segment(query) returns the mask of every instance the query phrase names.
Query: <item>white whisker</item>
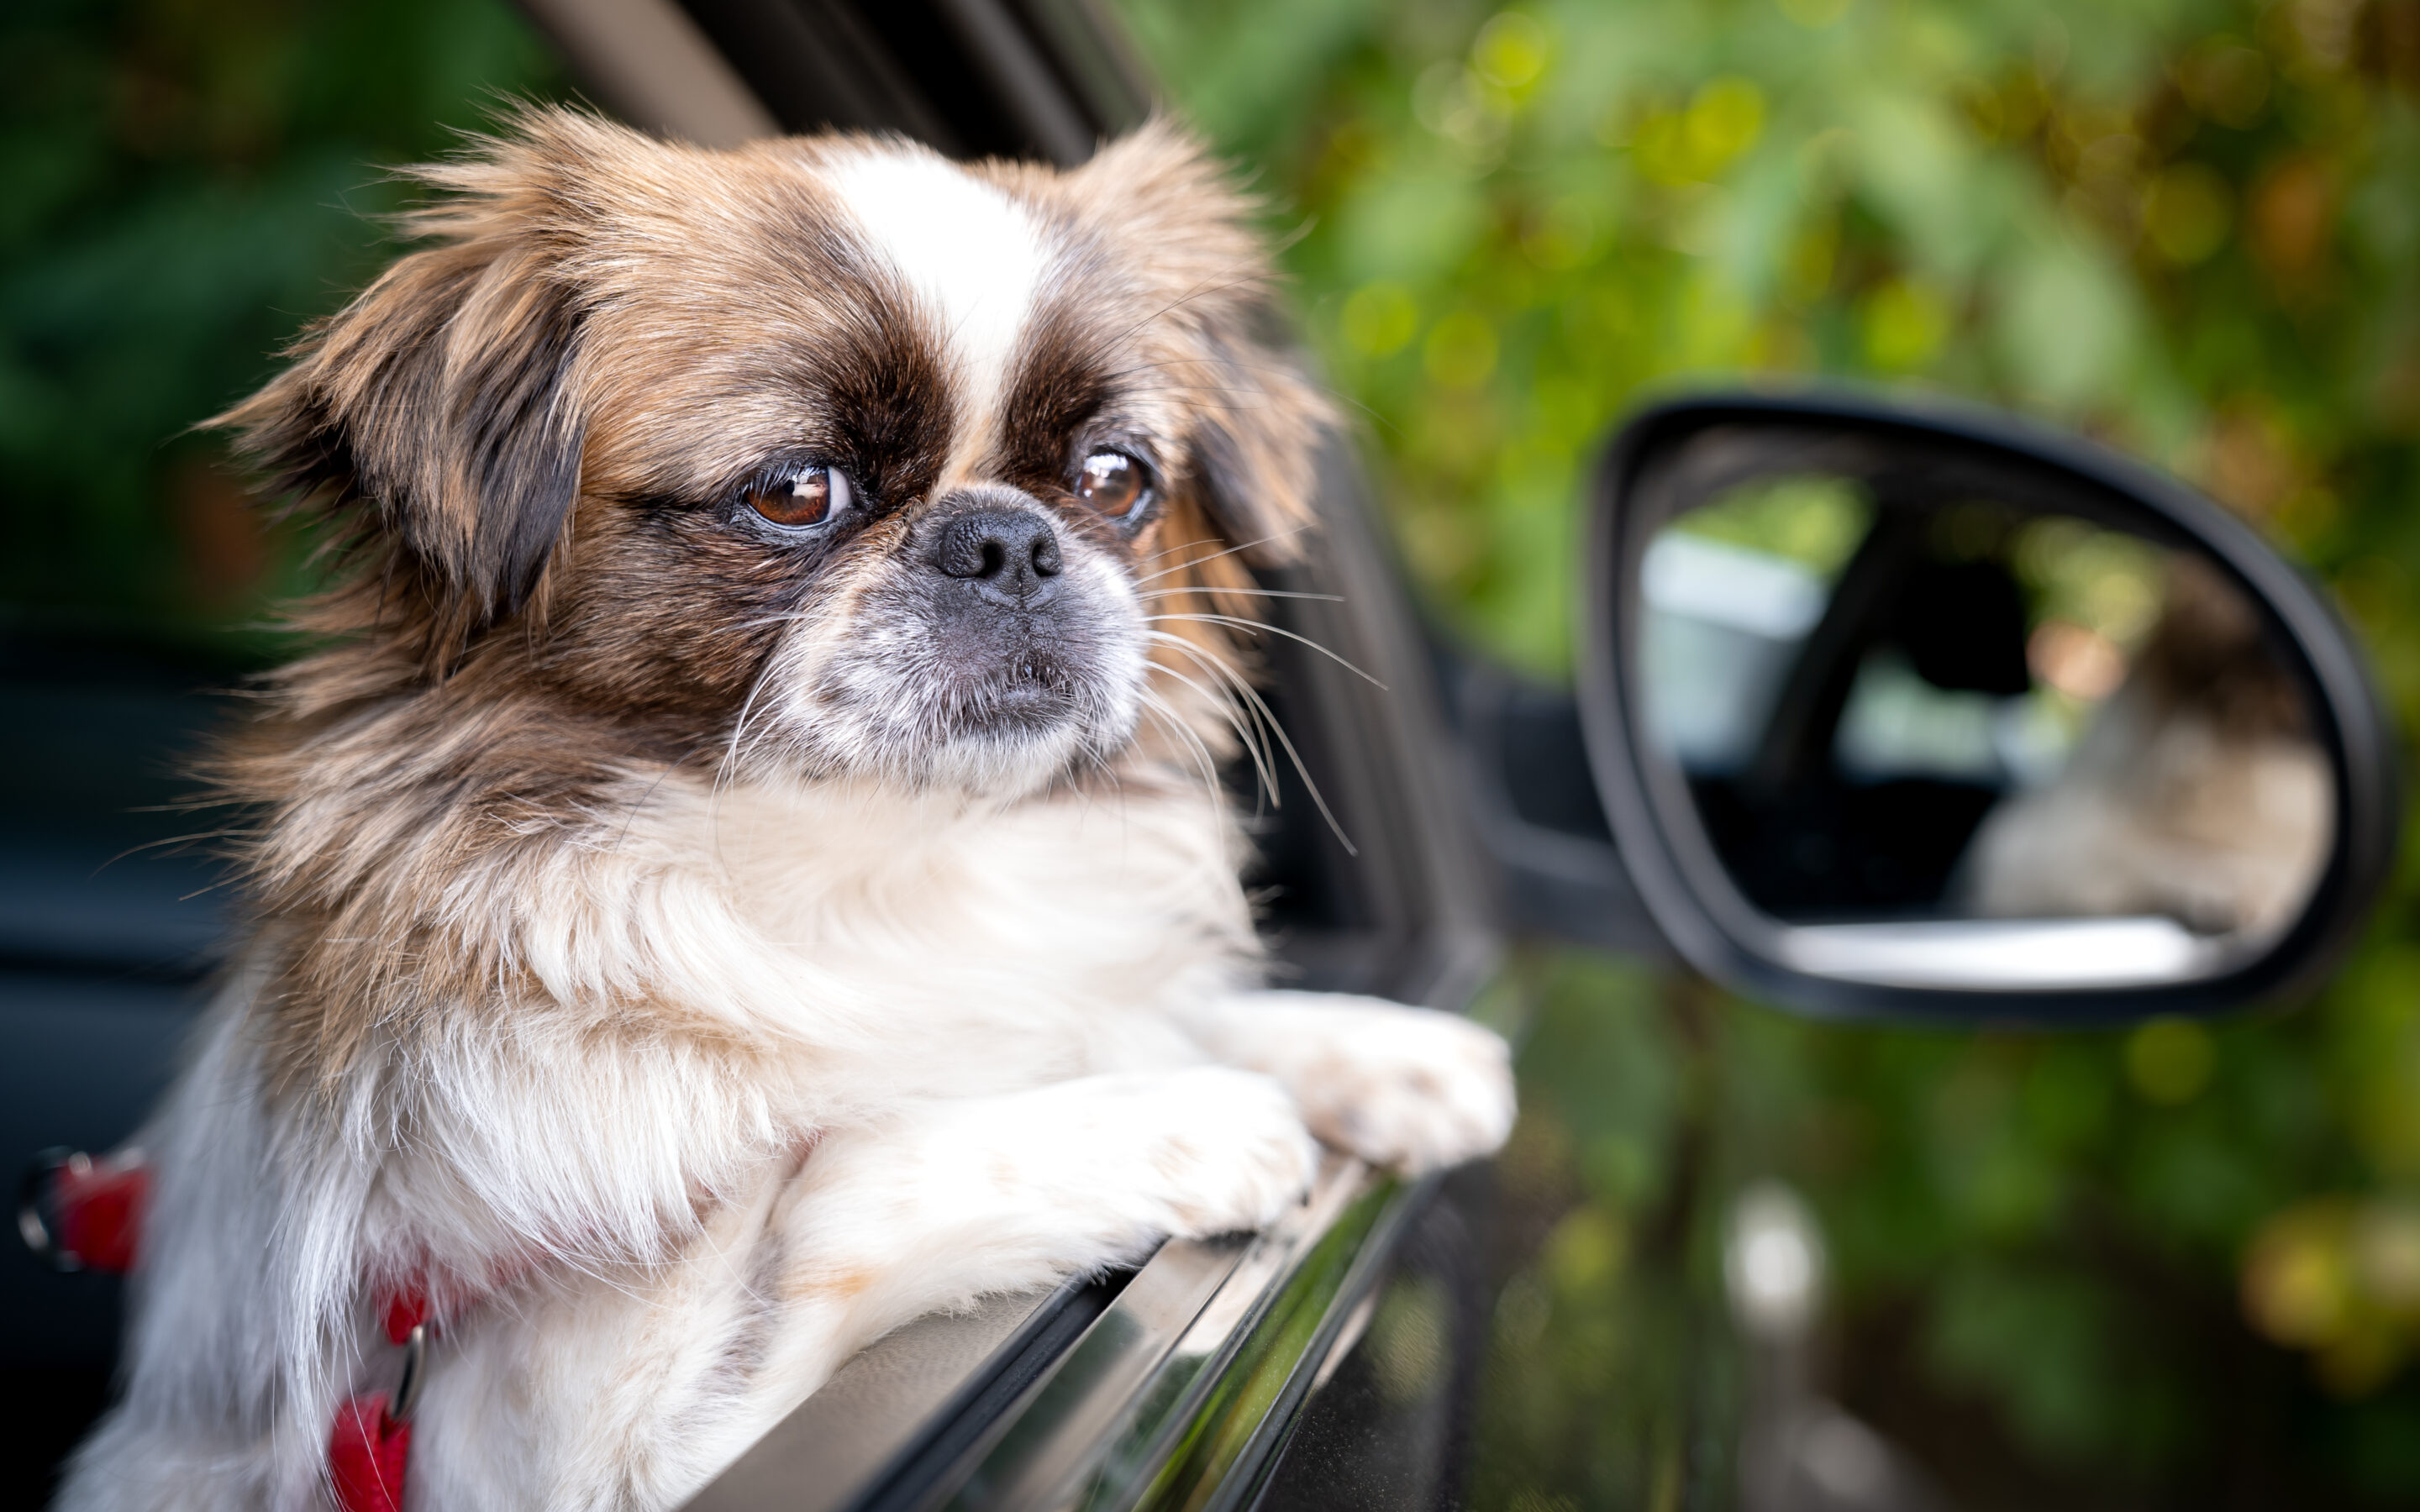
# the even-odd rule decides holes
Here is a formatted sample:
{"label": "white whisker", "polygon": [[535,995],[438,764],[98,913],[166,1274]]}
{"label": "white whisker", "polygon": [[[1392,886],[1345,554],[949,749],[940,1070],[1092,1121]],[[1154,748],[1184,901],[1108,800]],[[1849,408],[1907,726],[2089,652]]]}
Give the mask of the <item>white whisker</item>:
{"label": "white whisker", "polygon": [[1147,689],[1141,693],[1142,712],[1158,722],[1191,749],[1203,780],[1205,795],[1215,802],[1219,795],[1215,761],[1207,748],[1178,714]]}
{"label": "white whisker", "polygon": [[1297,526],[1228,548],[1224,550],[1179,563],[1175,566],[1138,579],[1138,584],[1150,582],[1180,571],[1299,533],[1309,526]]}
{"label": "white whisker", "polygon": [[1169,547],[1154,552],[1144,559],[1147,562],[1156,563],[1176,552],[1199,547],[1218,545],[1218,537],[1200,539]]}
{"label": "white whisker", "polygon": [[1170,613],[1146,616],[1147,622],[1172,622],[1176,621],[1214,623],[1255,633],[1264,631],[1294,640],[1321,654],[1382,691],[1388,691],[1386,684],[1323,645],[1295,632],[1259,622],[1220,614],[1204,612],[1201,613]]}
{"label": "white whisker", "polygon": [[1234,588],[1187,587],[1183,588],[1151,590],[1138,594],[1139,598],[1148,600],[1200,594],[1205,596],[1242,596],[1333,602],[1347,602],[1342,594],[1259,589]]}
{"label": "white whisker", "polygon": [[[1274,756],[1256,729],[1238,715],[1239,705],[1231,698],[1205,688],[1181,672],[1156,663],[1153,670],[1192,689],[1221,713],[1237,734],[1251,758],[1263,788],[1273,803],[1280,801],[1274,775]],[[1188,655],[1214,675],[1233,676],[1232,671],[1211,658],[1205,661],[1199,649],[1166,632],[1148,632],[1153,638]]]}
{"label": "white whisker", "polygon": [[[1358,852],[1335,817],[1302,758],[1266,701],[1230,667],[1226,670],[1237,692],[1248,702],[1269,734],[1273,735],[1304,782],[1311,798],[1333,834],[1349,856],[1357,856]],[[1200,649],[1167,632],[1147,632],[1200,655]]]}

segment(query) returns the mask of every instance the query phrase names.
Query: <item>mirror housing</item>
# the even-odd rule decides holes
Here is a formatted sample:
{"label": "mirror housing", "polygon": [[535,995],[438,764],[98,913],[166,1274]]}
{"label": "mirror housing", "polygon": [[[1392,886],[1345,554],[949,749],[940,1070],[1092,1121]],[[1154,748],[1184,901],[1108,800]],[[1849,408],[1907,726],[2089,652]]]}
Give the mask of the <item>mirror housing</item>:
{"label": "mirror housing", "polygon": [[[2315,980],[2350,941],[2383,887],[2400,833],[2397,750],[2363,656],[2324,595],[2241,521],[2168,476],[2087,441],[1983,409],[1819,389],[1811,392],[1716,393],[1673,399],[1637,415],[1611,443],[1596,477],[1585,568],[1577,697],[1590,764],[1629,879],[1669,945],[1705,974],[1754,997],[1821,1016],[2091,1023],[2216,1011],[2278,995]],[[1781,476],[1811,456],[1822,466],[1936,488],[1942,508],[1978,490],[2013,504],[2012,519],[2082,521],[2215,569],[2206,577],[2258,617],[2257,642],[2301,693],[2297,737],[2317,749],[2332,784],[2332,827],[2289,923],[2221,936],[2152,917],[1780,917],[1751,900],[1715,838],[1651,697],[1645,657],[1649,548],[1676,518],[1739,480]],[[2023,639],[1997,645],[1980,629],[1956,629],[1936,645],[1906,635],[1927,687],[2007,693],[2024,687]],[[1854,646],[1838,647],[1828,667],[1820,653],[1838,610],[1823,613],[1773,697],[1775,727],[1823,707],[1838,722]],[[1988,626],[2017,612],[1997,603],[1992,574],[1933,567],[1926,625]],[[1840,580],[1845,600],[1859,568],[1853,563]],[[1804,737],[1831,747],[1833,725]]]}

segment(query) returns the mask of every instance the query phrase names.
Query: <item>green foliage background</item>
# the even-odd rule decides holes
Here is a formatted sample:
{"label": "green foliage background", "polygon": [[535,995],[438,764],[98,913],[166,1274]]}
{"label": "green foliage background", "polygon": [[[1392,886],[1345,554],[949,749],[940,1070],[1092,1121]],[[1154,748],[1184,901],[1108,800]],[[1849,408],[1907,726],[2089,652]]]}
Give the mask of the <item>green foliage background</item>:
{"label": "green foliage background", "polygon": [[[2194,478],[2331,580],[2366,637],[2405,730],[2420,716],[2420,5],[2375,0],[1724,0],[1475,5],[1465,0],[1127,0],[1126,12],[1187,116],[1261,176],[1313,337],[1365,426],[1407,555],[1440,613],[1505,656],[1549,674],[1566,666],[1580,471],[1622,410],[1661,385],[1750,375],[1830,374],[1973,395],[2085,429]],[[2315,1005],[2211,1026],[2162,1022],[2125,1035],[1849,1029],[1799,1024],[1694,987],[1570,960],[1538,964],[1542,1012],[1523,1061],[1530,1114],[1504,1168],[1512,1197],[1554,1217],[1541,1267],[1513,1277],[1497,1318],[1500,1383],[1478,1483],[1484,1503],[1532,1506],[1652,1504],[1687,1457],[1680,1427],[1637,1422],[1693,1346],[1657,1337],[1671,1265],[1703,1272],[1705,1241],[1658,1242],[1679,1180],[1716,1196],[1761,1175],[1795,1182],[1824,1220],[1838,1288],[1830,1385],[1946,1478],[1963,1505],[2411,1504],[2420,1486],[2420,948],[2408,873],[2354,961]]]}
{"label": "green foliage background", "polygon": [[188,429],[258,383],[304,320],[333,309],[392,253],[372,218],[402,207],[405,192],[384,171],[442,153],[506,94],[549,94],[561,87],[552,56],[518,16],[494,0],[317,4],[280,0],[13,0],[0,14],[8,89],[0,92],[0,626],[178,633],[233,656],[258,646],[240,631],[275,593],[297,586],[301,552],[252,524],[216,440]]}
{"label": "green foliage background", "polygon": [[[1363,427],[1407,556],[1438,613],[1501,655],[1552,676],[1566,663],[1577,476],[1617,415],[1659,384],[1745,374],[1835,373],[1974,394],[2086,429],[2194,477],[2331,579],[2368,642],[2406,730],[2420,717],[2420,4],[2412,0],[1568,0],[1497,9],[1467,0],[1123,0],[1182,112],[1259,176],[1311,334]],[[1532,959],[1523,1127],[1501,1166],[1510,1245],[1474,1496],[1501,1508],[1656,1505],[1726,1474],[1698,1427],[1737,1402],[1701,1306],[1717,1199],[1758,1176],[1795,1182],[1823,1219],[1836,1275],[1827,1385],[1926,1462],[1966,1506],[2411,1505],[2420,1482],[2420,883],[2405,875],[2350,967],[2313,1005],[2223,1024],[2070,1035],[1817,1027],[1612,962]],[[0,19],[0,630],[119,627],[225,643],[299,573],[296,546],[250,525],[211,442],[185,430],[258,380],[278,344],[364,280],[389,250],[363,217],[398,202],[379,168],[437,153],[504,93],[562,90],[546,51],[498,0],[19,0]]]}

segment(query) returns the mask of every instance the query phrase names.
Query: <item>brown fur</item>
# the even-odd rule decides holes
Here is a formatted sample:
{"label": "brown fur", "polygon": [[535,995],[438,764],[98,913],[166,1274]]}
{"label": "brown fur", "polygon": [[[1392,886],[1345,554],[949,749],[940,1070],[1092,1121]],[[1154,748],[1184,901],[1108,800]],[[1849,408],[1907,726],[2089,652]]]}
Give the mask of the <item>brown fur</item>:
{"label": "brown fur", "polygon": [[2255,606],[2242,591],[2221,578],[2214,566],[2181,553],[2170,563],[2162,613],[2135,661],[2132,674],[2155,711],[2164,718],[2188,715],[2205,718],[2226,738],[2241,741],[2309,738],[2304,691],[2271,647]]}

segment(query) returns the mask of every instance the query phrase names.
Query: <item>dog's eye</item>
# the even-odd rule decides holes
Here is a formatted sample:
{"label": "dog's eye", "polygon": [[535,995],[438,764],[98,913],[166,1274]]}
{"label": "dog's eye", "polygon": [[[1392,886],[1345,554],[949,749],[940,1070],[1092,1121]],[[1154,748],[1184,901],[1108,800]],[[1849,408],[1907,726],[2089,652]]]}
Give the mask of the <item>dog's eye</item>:
{"label": "dog's eye", "polygon": [[1083,461],[1075,490],[1078,497],[1094,509],[1112,518],[1125,518],[1138,508],[1146,491],[1146,475],[1140,461],[1115,450],[1092,453]]}
{"label": "dog's eye", "polygon": [[742,501],[760,517],[778,526],[799,528],[821,525],[845,512],[852,501],[852,488],[845,474],[834,467],[812,466],[790,474],[750,485],[743,492]]}

